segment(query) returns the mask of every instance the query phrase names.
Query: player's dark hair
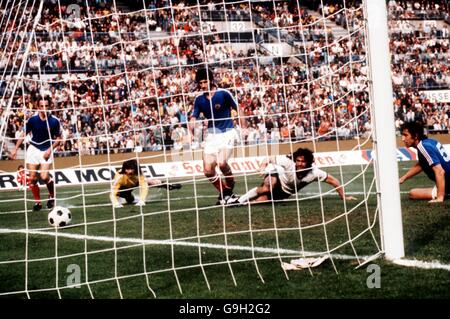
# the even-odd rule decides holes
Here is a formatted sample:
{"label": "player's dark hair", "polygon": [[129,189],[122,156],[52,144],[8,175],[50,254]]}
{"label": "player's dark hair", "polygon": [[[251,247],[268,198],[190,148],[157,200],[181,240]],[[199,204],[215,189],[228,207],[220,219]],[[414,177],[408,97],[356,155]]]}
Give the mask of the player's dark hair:
{"label": "player's dark hair", "polygon": [[51,98],[47,95],[43,95],[39,94],[35,96],[33,103],[37,109],[40,109],[40,103],[43,102],[47,102],[46,112],[49,114],[51,114],[53,109],[52,102]]}
{"label": "player's dark hair", "polygon": [[292,159],[295,163],[296,158],[302,155],[307,163],[307,167],[310,168],[312,165],[314,161],[314,156],[312,151],[306,148],[298,148],[292,155]]}
{"label": "player's dark hair", "polygon": [[124,174],[127,169],[132,169],[136,172],[134,173],[137,174],[139,173],[141,175],[143,174],[139,166],[136,159],[132,159],[123,162],[121,169],[119,173],[122,174]]}
{"label": "player's dark hair", "polygon": [[48,106],[50,107],[51,106],[51,102],[52,102],[50,97],[48,96],[44,96],[39,94],[37,95],[36,95],[34,99],[34,103],[38,106],[41,101],[45,101],[48,102]]}
{"label": "player's dark hair", "polygon": [[20,164],[17,168],[17,170],[19,170],[24,169],[24,165]]}
{"label": "player's dark hair", "polygon": [[401,125],[400,130],[401,134],[404,130],[408,130],[408,131],[414,139],[416,136],[420,142],[422,140],[428,137],[425,135],[424,128],[422,124],[417,122],[405,122],[405,123]]}
{"label": "player's dark hair", "polygon": [[214,76],[212,70],[208,68],[200,68],[196,73],[195,81],[198,83],[203,80],[209,80],[212,84],[214,80]]}

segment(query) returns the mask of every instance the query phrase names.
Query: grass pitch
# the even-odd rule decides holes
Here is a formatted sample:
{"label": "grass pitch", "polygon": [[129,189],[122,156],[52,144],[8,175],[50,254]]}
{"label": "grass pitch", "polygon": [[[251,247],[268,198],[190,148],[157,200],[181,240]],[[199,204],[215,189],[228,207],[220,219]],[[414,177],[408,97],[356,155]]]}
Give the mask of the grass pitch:
{"label": "grass pitch", "polygon": [[[356,268],[364,257],[376,254],[380,249],[380,240],[375,190],[372,180],[373,173],[370,167],[363,175],[359,166],[324,169],[347,183],[346,191],[358,197],[358,201],[344,203],[326,183],[315,183],[302,190],[297,200],[240,207],[214,207],[217,193],[207,182],[198,181],[194,189],[192,180],[183,181],[183,189],[169,192],[152,188],[145,207],[128,206],[114,211],[109,203],[109,185],[57,188],[58,205],[69,207],[73,215],[72,225],[57,232],[47,224],[47,210],[32,212],[32,196],[18,191],[0,193],[0,243],[0,293],[3,297],[26,298],[180,298],[447,298],[450,294],[450,272],[445,270],[428,270],[396,266],[381,259],[368,263],[380,265],[381,275],[380,288],[368,288],[368,264]],[[405,245],[407,258],[450,264],[450,227],[449,202],[439,205],[409,201],[406,191],[412,187],[427,187],[433,185],[424,174],[401,185]],[[279,264],[301,256],[303,250],[306,254],[332,251],[331,257],[318,267],[308,270],[284,272]],[[260,177],[238,178],[236,193],[240,194],[260,183]],[[82,281],[79,288],[69,288],[77,274]],[[400,163],[400,175],[412,164]],[[46,190],[42,189],[42,198],[46,198]]]}

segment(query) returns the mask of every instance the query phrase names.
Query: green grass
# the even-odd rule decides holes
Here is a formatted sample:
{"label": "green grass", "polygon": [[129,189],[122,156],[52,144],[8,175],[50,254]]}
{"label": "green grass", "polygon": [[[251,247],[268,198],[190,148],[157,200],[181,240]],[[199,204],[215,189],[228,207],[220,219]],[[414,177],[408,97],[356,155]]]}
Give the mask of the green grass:
{"label": "green grass", "polygon": [[[62,236],[54,237],[55,232],[47,223],[47,209],[37,213],[31,211],[33,202],[29,193],[28,212],[24,213],[24,192],[0,192],[0,229],[39,229],[46,234],[0,233],[0,293],[17,292],[2,297],[26,298],[25,286],[31,298],[75,298],[123,298],[153,298],[153,291],[157,298],[447,298],[450,294],[450,272],[443,270],[428,270],[396,266],[379,258],[373,262],[381,267],[381,289],[369,289],[366,283],[368,276],[367,265],[357,268],[359,262],[354,259],[345,260],[334,258],[313,269],[283,273],[279,261],[287,262],[300,255],[294,251],[323,252],[333,248],[333,255],[368,256],[376,254],[380,244],[378,223],[374,223],[376,206],[374,188],[365,205],[361,191],[370,189],[373,172],[369,169],[364,176],[358,176],[359,166],[344,167],[343,182],[356,178],[345,190],[357,193],[358,201],[344,204],[334,192],[321,197],[316,196],[319,184],[311,184],[299,194],[299,201],[255,205],[251,207],[228,208],[214,207],[216,192],[208,183],[198,182],[196,198],[192,182],[185,184],[183,189],[168,193],[160,189],[151,190],[147,203],[141,212],[139,207],[129,206],[114,211],[108,204],[108,188],[104,186],[85,186],[83,198],[81,186],[57,188],[58,205],[69,207],[73,215],[72,226],[58,231]],[[426,187],[432,185],[424,174],[401,185],[405,246],[407,257],[428,261],[437,260],[444,264],[450,264],[450,229],[449,202],[439,205],[409,201],[406,192],[411,187]],[[67,288],[70,265],[78,265],[82,284],[79,288]],[[245,183],[242,177],[237,184],[236,191],[239,195],[245,191]],[[252,177],[247,180],[249,187],[257,186],[260,178]],[[340,178],[340,171],[336,168],[325,169]],[[322,192],[331,190],[327,184],[321,183]],[[411,163],[400,165],[402,174]],[[84,236],[79,238],[66,238],[64,234]],[[276,248],[293,251],[277,254]],[[121,239],[114,243],[112,236]]]}

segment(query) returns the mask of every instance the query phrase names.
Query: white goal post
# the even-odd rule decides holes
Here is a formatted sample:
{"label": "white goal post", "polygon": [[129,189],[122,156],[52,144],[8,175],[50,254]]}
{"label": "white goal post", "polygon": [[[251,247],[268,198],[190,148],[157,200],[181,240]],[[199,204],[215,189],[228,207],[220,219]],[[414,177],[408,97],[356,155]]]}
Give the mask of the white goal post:
{"label": "white goal post", "polygon": [[[317,0],[318,8],[303,7],[302,0],[168,1],[142,1],[142,9],[123,13],[115,0],[101,1],[112,5],[101,9],[88,5],[89,1],[77,1],[84,10],[74,23],[61,9],[64,0],[58,0],[59,14],[52,23],[44,24],[40,16],[48,17],[45,0],[35,0],[22,10],[26,26],[6,18],[5,12],[15,12],[13,8],[3,9],[0,26],[12,31],[0,33],[0,60],[22,57],[20,67],[6,65],[0,83],[7,83],[0,105],[7,107],[0,111],[0,159],[9,152],[35,109],[30,96],[39,92],[57,100],[52,112],[60,121],[66,144],[54,152],[61,157],[69,155],[75,159],[64,167],[56,156],[51,170],[55,181],[57,205],[71,210],[71,224],[58,230],[30,209],[35,199],[26,185],[0,189],[0,235],[9,249],[22,239],[23,252],[0,254],[0,275],[14,271],[21,275],[18,285],[0,286],[0,296],[52,292],[63,298],[70,287],[65,284],[65,267],[69,260],[80,267],[80,286],[88,290],[87,297],[96,298],[96,287],[112,283],[119,298],[127,297],[127,284],[135,280],[145,282],[143,296],[157,297],[166,280],[153,280],[166,275],[183,295],[183,285],[192,283],[179,275],[186,271],[201,271],[200,280],[209,291],[215,288],[209,282],[224,274],[237,286],[237,265],[247,263],[263,283],[265,261],[275,261],[270,265],[290,279],[283,262],[288,258],[329,260],[337,274],[336,260],[357,260],[350,267],[360,267],[381,256],[390,261],[398,261],[405,256],[396,146],[386,0],[341,1],[341,7],[332,14],[322,8],[329,2]],[[238,106],[249,110],[244,117],[251,127],[240,126],[240,112],[231,113],[240,136],[234,145],[234,158],[230,160],[236,182],[235,194],[243,195],[256,188],[268,177],[257,168],[270,155],[290,155],[298,148],[308,148],[315,154],[317,167],[308,166],[316,175],[308,180],[295,169],[290,170],[295,184],[302,177],[289,198],[275,201],[273,188],[269,203],[232,207],[216,204],[218,192],[204,174],[200,161],[209,119],[198,120],[192,131],[186,130],[197,97],[202,95],[195,80],[195,72],[202,67],[214,69],[214,78],[238,100]],[[174,181],[184,187],[171,192],[165,188],[149,186],[138,205],[126,199],[123,205],[114,205],[114,177],[124,160],[135,159],[143,168],[137,172],[164,184]],[[15,112],[22,114],[23,126],[15,131],[11,129]],[[321,146],[331,146],[326,152],[332,160],[320,164]],[[5,170],[0,161],[0,176],[9,172],[11,186],[16,172]],[[370,148],[374,155],[361,160]],[[107,177],[99,179],[100,171],[108,172]],[[304,266],[312,275],[311,262]],[[49,278],[38,281],[40,272]],[[42,253],[36,242],[47,248]],[[35,11],[35,20],[26,16]],[[42,186],[44,202],[47,190]],[[98,161],[85,160],[98,156]]]}
{"label": "white goal post", "polygon": [[379,191],[380,219],[380,229],[386,258],[390,260],[404,257],[404,250],[399,181],[396,153],[392,80],[390,69],[390,56],[386,5],[385,1],[373,0],[366,0],[367,30],[369,47],[368,54],[371,73],[374,117],[372,118],[374,129],[376,159],[374,160]]}

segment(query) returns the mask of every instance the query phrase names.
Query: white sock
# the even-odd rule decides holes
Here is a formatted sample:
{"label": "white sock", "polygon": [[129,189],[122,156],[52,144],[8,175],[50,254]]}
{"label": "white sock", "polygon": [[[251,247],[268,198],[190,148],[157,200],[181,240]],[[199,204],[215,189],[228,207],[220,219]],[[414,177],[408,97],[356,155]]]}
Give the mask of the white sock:
{"label": "white sock", "polygon": [[258,196],[257,191],[257,187],[255,187],[251,189],[245,194],[243,195],[239,198],[239,203],[243,204],[246,203],[252,199]]}

